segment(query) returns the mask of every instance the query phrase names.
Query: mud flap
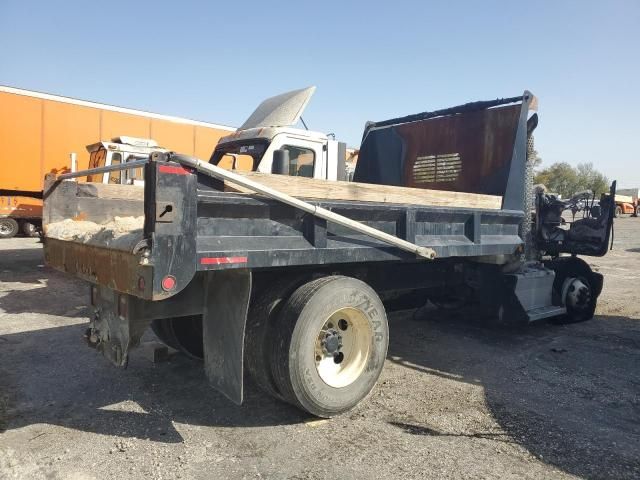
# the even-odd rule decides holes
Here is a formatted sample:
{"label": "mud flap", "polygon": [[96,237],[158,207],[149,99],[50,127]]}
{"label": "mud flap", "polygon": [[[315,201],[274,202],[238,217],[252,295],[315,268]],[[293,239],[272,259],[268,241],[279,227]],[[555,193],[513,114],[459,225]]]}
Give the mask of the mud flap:
{"label": "mud flap", "polygon": [[243,399],[243,362],[244,336],[250,298],[252,278],[250,270],[244,269],[233,270],[215,271],[208,272],[205,281],[205,295],[203,315],[203,335],[205,371],[211,385],[236,404],[241,404]]}

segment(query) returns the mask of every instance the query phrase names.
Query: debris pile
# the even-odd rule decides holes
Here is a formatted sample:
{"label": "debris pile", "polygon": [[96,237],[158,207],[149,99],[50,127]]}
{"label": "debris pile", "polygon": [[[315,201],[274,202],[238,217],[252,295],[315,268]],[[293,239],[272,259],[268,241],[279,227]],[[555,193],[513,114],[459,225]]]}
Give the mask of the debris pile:
{"label": "debris pile", "polygon": [[99,224],[88,221],[77,221],[69,219],[48,224],[45,229],[46,237],[60,240],[71,241],[87,244],[128,250],[133,247],[136,243],[142,239],[144,220],[144,216],[136,217],[120,217],[116,216],[113,220],[105,224]]}

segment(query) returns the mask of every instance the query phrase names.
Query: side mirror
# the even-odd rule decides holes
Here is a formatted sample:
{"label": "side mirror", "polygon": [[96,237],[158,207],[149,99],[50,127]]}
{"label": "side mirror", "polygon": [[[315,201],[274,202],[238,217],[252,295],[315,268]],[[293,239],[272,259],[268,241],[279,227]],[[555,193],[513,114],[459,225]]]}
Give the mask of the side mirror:
{"label": "side mirror", "polygon": [[290,160],[289,157],[289,150],[279,149],[274,151],[271,172],[275,174],[289,175]]}

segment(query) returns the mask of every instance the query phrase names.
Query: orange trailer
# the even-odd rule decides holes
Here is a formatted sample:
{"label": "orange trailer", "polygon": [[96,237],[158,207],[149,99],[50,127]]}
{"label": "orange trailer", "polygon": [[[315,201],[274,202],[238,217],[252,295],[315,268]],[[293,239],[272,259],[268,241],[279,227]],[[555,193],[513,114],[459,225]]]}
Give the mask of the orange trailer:
{"label": "orange trailer", "polygon": [[191,154],[200,158],[208,158],[220,138],[236,130],[231,127],[135,110],[9,87],[0,86],[0,238],[14,236],[20,227],[24,233],[31,234],[41,221],[42,207],[41,195],[44,176],[48,173],[63,173],[71,170],[70,153],[77,154],[77,169],[88,168],[89,154],[85,148],[87,144],[125,135],[153,139],[164,148]]}

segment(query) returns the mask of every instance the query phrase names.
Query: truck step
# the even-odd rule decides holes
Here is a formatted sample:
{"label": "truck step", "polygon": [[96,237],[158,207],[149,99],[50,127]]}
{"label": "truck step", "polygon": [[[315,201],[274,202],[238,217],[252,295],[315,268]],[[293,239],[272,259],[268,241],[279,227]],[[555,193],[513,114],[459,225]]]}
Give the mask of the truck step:
{"label": "truck step", "polygon": [[566,308],[562,306],[555,306],[551,305],[532,309],[526,312],[528,316],[529,322],[533,322],[544,319],[565,314],[566,312]]}

